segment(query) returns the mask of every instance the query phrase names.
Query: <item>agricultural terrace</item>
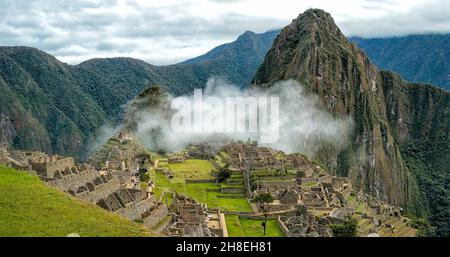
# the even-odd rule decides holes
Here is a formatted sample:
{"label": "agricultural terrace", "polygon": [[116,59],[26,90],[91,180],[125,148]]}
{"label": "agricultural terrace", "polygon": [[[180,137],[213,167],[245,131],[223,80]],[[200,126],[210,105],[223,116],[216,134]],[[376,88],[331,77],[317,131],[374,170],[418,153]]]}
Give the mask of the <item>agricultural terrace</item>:
{"label": "agricultural terrace", "polygon": [[[156,186],[155,193],[159,198],[163,192],[169,192],[174,189],[177,193],[186,195],[191,197],[199,202],[207,204],[208,208],[217,208],[223,211],[238,212],[236,211],[245,212],[251,212],[252,210],[250,205],[244,196],[237,196],[240,198],[222,198],[224,197],[228,197],[233,195],[226,195],[219,192],[220,187],[214,183],[187,183],[173,180],[168,178],[163,174],[156,172]],[[166,194],[169,205],[171,201],[171,194]]]}
{"label": "agricultural terrace", "polygon": [[[169,192],[173,190],[180,194],[183,194],[191,197],[199,202],[207,204],[208,208],[217,208],[223,211],[238,212],[250,212],[253,210],[244,195],[230,194],[226,194],[220,193],[221,186],[227,186],[212,182],[204,183],[186,183],[186,180],[209,180],[215,178],[212,173],[214,170],[214,166],[209,160],[192,159],[188,159],[180,163],[168,163],[167,157],[160,155],[158,161],[158,167],[170,170],[174,178],[170,178],[166,175],[160,172],[153,170],[150,173],[150,178],[156,183],[155,193],[159,198],[163,192]],[[165,194],[165,199],[162,201],[167,201],[170,205],[172,196],[169,194]]]}

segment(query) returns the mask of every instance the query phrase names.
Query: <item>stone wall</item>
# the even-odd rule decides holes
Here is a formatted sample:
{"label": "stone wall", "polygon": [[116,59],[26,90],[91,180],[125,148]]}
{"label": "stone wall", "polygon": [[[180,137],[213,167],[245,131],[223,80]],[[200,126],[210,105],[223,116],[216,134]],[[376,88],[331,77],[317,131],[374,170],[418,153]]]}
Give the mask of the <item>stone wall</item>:
{"label": "stone wall", "polygon": [[132,220],[139,220],[143,217],[141,215],[157,205],[156,197],[154,196],[150,196],[150,197],[138,203],[134,203],[134,202],[131,203],[126,205],[125,208],[120,208],[122,209],[117,210],[117,213],[126,218]]}
{"label": "stone wall", "polygon": [[349,197],[352,190],[352,188],[353,187],[349,186],[341,192],[342,195],[347,198],[348,197]]}
{"label": "stone wall", "polygon": [[60,189],[64,191],[72,190],[84,185],[88,182],[90,182],[100,175],[98,171],[94,170],[83,170],[85,171],[81,171],[77,174],[71,174],[64,176],[60,179],[54,180],[48,182],[49,185]]}
{"label": "stone wall", "polygon": [[269,204],[269,211],[272,212],[276,212],[287,211],[295,209],[295,206],[292,204]]}
{"label": "stone wall", "polygon": [[194,183],[215,183],[216,181],[216,179],[198,179],[194,180],[190,179],[186,179],[185,182],[185,183],[189,184],[189,183],[193,184]]}
{"label": "stone wall", "polygon": [[59,171],[63,171],[68,168],[68,169],[72,169],[75,165],[73,157],[61,158],[57,156],[50,156],[52,157],[48,157],[40,158],[40,160],[34,160],[30,161],[30,165],[31,165],[33,170],[37,171],[37,173],[41,176],[52,178],[54,177],[55,172]]}
{"label": "stone wall", "polygon": [[167,206],[164,204],[160,204],[151,212],[149,216],[145,217],[143,221],[145,226],[152,227],[156,225],[162,220],[169,214],[168,211]]}
{"label": "stone wall", "polygon": [[245,189],[242,187],[222,187],[220,190],[221,193],[230,194],[243,194],[245,193]]}
{"label": "stone wall", "polygon": [[295,187],[297,186],[297,182],[295,180],[289,181],[272,181],[269,180],[265,181],[259,181],[260,185],[263,187],[275,186],[282,187]]}
{"label": "stone wall", "polygon": [[282,217],[280,216],[279,215],[277,219],[278,223],[278,224],[283,234],[287,237],[289,236],[289,230],[286,226],[282,220]]}
{"label": "stone wall", "polygon": [[119,178],[115,177],[114,176],[111,180],[106,183],[95,186],[94,185],[95,189],[94,191],[90,191],[85,194],[77,196],[77,197],[81,199],[92,203],[96,203],[100,200],[105,198],[109,195],[116,191],[117,191],[121,188],[121,184]]}

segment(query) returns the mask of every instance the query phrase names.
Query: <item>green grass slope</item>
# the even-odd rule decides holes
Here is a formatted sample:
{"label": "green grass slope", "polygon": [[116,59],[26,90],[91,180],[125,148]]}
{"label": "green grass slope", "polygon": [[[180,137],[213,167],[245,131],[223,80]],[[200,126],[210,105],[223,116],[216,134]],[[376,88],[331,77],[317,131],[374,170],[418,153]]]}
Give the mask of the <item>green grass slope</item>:
{"label": "green grass slope", "polygon": [[110,213],[100,208],[90,204],[82,202],[62,192],[47,186],[36,177],[11,169],[0,166],[0,236],[7,237],[53,237],[66,236],[70,233],[76,233],[83,237],[150,236],[153,234],[139,224],[127,220],[115,214]]}

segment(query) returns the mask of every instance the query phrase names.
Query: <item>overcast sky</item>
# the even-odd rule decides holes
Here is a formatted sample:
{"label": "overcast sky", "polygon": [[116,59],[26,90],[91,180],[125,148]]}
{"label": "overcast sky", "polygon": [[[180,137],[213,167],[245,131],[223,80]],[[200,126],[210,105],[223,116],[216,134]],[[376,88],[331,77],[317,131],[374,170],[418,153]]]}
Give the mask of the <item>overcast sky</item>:
{"label": "overcast sky", "polygon": [[64,62],[75,64],[91,58],[125,56],[141,59],[153,64],[171,64],[202,54],[220,44],[232,41],[240,34],[247,30],[260,32],[283,27],[305,10],[312,7],[320,8],[330,12],[345,34],[368,37],[396,36],[420,33],[450,33],[450,0],[325,0],[187,0],[102,0],[0,0],[0,45],[19,45],[32,46],[48,52]]}

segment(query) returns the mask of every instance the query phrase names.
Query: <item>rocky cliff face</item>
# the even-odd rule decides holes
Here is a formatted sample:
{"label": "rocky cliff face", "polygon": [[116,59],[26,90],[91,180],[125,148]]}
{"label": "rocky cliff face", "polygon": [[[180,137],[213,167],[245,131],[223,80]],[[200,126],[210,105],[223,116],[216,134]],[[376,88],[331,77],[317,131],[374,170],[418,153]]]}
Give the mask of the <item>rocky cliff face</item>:
{"label": "rocky cliff face", "polygon": [[450,192],[448,186],[450,182],[450,92],[428,85],[404,82],[396,73],[382,71],[382,75],[388,121],[400,150],[409,170],[414,174],[418,182],[420,189],[424,196],[422,203],[424,208],[436,230],[436,235],[445,236],[450,236]]}
{"label": "rocky cliff face", "polygon": [[418,188],[403,159],[389,122],[389,117],[387,113],[382,73],[373,65],[365,54],[353,44],[349,42],[336,25],[330,15],[321,10],[308,10],[281,31],[256,74],[252,84],[257,86],[266,87],[279,80],[295,79],[302,83],[310,90],[320,96],[324,108],[337,116],[351,116],[355,121],[354,133],[352,142],[346,149],[332,150],[326,156],[335,156],[336,162],[329,163],[323,156],[317,156],[333,171],[340,175],[347,175],[355,185],[361,188],[383,200],[410,208],[417,205],[418,197]]}

